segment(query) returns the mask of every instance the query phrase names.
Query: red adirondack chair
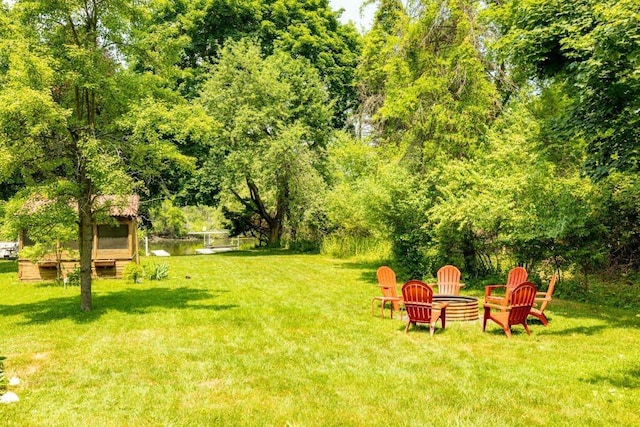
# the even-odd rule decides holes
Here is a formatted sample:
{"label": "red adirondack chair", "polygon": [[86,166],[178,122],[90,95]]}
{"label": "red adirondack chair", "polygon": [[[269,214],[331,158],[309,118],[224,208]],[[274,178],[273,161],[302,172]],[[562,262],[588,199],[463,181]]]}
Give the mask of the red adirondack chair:
{"label": "red adirondack chair", "polygon": [[[535,300],[537,290],[535,284],[529,282],[525,282],[518,285],[511,290],[507,291],[505,298],[506,304],[498,304],[484,303],[483,333],[485,331],[488,320],[492,320],[502,327],[508,337],[511,337],[511,326],[519,324],[523,325],[528,335],[531,334],[526,321]],[[492,309],[498,310],[494,313]]]}
{"label": "red adirondack chair", "polygon": [[[521,283],[525,282],[528,278],[528,274],[526,270],[522,267],[515,267],[509,271],[506,285],[491,285],[485,287],[485,302],[490,303],[497,304],[504,300],[505,296],[508,291],[513,289]],[[497,289],[502,289],[503,287],[505,290],[505,295],[494,295],[493,291]]]}
{"label": "red adirondack chair", "polygon": [[447,303],[437,304],[433,305],[433,291],[431,287],[425,283],[419,280],[410,280],[402,286],[402,292],[404,304],[408,319],[405,331],[407,333],[410,325],[420,323],[429,324],[431,337],[433,334],[437,320],[440,319],[443,330],[446,325],[446,311]]}

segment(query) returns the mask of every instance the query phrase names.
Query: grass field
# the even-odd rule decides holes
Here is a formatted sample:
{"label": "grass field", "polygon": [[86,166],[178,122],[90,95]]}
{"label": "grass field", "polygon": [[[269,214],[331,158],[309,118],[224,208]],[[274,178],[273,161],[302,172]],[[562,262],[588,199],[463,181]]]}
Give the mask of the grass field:
{"label": "grass field", "polygon": [[132,284],[120,279],[94,281],[94,312],[79,312],[79,288],[17,282],[15,262],[0,262],[0,356],[4,356],[6,377],[19,377],[22,383],[9,389],[19,395],[21,402],[0,406],[0,426],[375,426],[461,425],[466,426],[572,425],[577,426],[640,426],[640,315],[637,310],[620,310],[554,300],[548,310],[551,325],[547,328],[533,321],[531,337],[516,326],[511,340],[494,323],[482,334],[480,322],[451,322],[430,339],[428,328],[412,329],[405,335],[403,321],[371,316],[371,298],[379,293],[375,280],[376,265],[286,252],[247,252],[161,259],[170,265],[170,279]]}

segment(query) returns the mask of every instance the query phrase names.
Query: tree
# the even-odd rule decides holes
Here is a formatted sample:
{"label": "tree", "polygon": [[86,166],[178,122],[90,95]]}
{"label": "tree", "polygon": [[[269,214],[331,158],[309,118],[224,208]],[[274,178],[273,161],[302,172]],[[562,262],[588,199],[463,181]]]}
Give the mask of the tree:
{"label": "tree", "polygon": [[551,107],[543,107],[539,116],[544,132],[539,148],[561,168],[572,171],[577,166],[595,182],[599,206],[591,212],[600,232],[599,242],[607,242],[606,249],[594,250],[590,245],[580,244],[584,254],[585,267],[596,265],[589,255],[607,253],[603,258],[616,265],[638,266],[637,210],[633,190],[638,186],[637,174],[640,169],[640,53],[640,12],[636,0],[601,1],[583,0],[550,2],[530,1],[512,1],[494,2],[489,14],[502,36],[492,45],[494,51],[521,81],[534,82],[541,100]]}
{"label": "tree", "polygon": [[[396,167],[405,169],[404,185],[394,185],[394,203],[387,212],[387,223],[393,226],[394,252],[406,260],[408,269],[415,273],[430,266],[434,257],[434,226],[426,214],[445,197],[442,173],[451,163],[470,161],[482,151],[486,143],[487,133],[499,110],[498,94],[485,65],[481,40],[483,29],[478,19],[477,2],[433,0],[407,3],[406,9],[396,1],[381,1],[373,29],[365,37],[364,57],[358,70],[359,86],[364,97],[362,105],[368,108],[363,114],[372,116],[372,140]],[[477,253],[473,244],[474,236],[459,223],[446,222],[446,226],[460,241],[466,252],[466,260],[476,259]]]}
{"label": "tree", "polygon": [[152,230],[155,235],[171,238],[177,238],[184,237],[187,233],[185,213],[178,207],[176,207],[170,199],[165,199],[160,206],[157,207],[150,210],[150,220],[153,226]]}
{"label": "tree", "polygon": [[557,130],[572,139],[585,139],[588,156],[585,160],[585,169],[593,179],[600,179],[615,171],[637,172],[640,168],[640,78],[637,71],[640,67],[640,14],[637,0],[590,0],[545,2],[528,0],[494,2],[491,17],[500,30],[501,36],[494,46],[500,56],[523,78],[536,79],[542,87],[557,85],[568,97],[567,109],[555,119]]}
{"label": "tree", "polygon": [[[397,56],[397,49],[406,30],[409,18],[400,0],[381,0],[374,17],[372,28],[364,37],[361,59],[356,69],[356,78],[360,101],[358,116],[359,126],[358,133],[361,137],[365,129],[371,127],[371,119],[384,104],[386,94],[386,86],[390,79],[390,74],[394,72],[393,58]],[[373,0],[366,3],[371,4]]]}
{"label": "tree", "polygon": [[[119,120],[132,110],[131,106],[151,94],[158,81],[150,75],[136,74],[126,67],[128,57],[134,49],[136,25],[141,15],[136,2],[121,0],[101,1],[62,0],[57,2],[41,1],[19,1],[0,16],[3,21],[0,32],[0,112],[0,151],[2,180],[19,174],[30,190],[29,200],[51,200],[58,205],[76,204],[81,277],[81,310],[91,311],[91,254],[94,223],[106,217],[110,209],[109,204],[97,204],[100,195],[124,195],[138,188],[130,173],[136,167],[133,161],[139,140],[127,140]],[[168,149],[179,168],[187,162],[173,150]],[[166,141],[158,141],[156,146],[169,145]]]}
{"label": "tree", "polygon": [[[200,101],[217,125],[216,140],[210,151],[208,162],[221,178],[223,191],[258,221],[247,221],[256,229],[263,229],[269,246],[279,246],[286,221],[295,222],[294,206],[307,205],[314,191],[322,190],[323,182],[321,175],[325,146],[331,131],[331,104],[316,70],[304,59],[294,59],[286,53],[278,51],[264,58],[255,42],[245,41],[228,43],[222,51],[219,62],[214,66],[200,96]],[[231,201],[227,199],[227,207],[232,206]]]}
{"label": "tree", "polygon": [[345,126],[350,112],[356,109],[358,100],[354,80],[354,73],[360,49],[360,36],[352,25],[344,25],[339,22],[337,13],[331,10],[327,0],[253,0],[240,2],[233,0],[205,0],[191,1],[180,0],[172,2],[160,1],[154,3],[155,23],[170,22],[184,35],[189,38],[190,43],[184,47],[182,65],[185,71],[184,78],[180,80],[182,92],[189,97],[194,97],[204,77],[204,69],[200,65],[215,62],[220,54],[222,47],[230,40],[237,41],[250,36],[258,42],[264,55],[269,55],[277,50],[289,52],[292,57],[306,57],[318,71],[335,103],[333,125],[338,128]]}

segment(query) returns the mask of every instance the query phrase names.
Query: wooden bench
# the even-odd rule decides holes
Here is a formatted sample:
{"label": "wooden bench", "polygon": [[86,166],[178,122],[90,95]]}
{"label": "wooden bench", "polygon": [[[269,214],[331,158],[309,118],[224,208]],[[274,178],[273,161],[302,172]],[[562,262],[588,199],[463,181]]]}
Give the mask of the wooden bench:
{"label": "wooden bench", "polygon": [[45,260],[37,262],[38,267],[43,268],[57,268],[58,264],[58,262],[54,260]]}
{"label": "wooden bench", "polygon": [[110,268],[115,267],[116,263],[115,259],[97,259],[99,260],[94,260],[93,263],[95,268]]}

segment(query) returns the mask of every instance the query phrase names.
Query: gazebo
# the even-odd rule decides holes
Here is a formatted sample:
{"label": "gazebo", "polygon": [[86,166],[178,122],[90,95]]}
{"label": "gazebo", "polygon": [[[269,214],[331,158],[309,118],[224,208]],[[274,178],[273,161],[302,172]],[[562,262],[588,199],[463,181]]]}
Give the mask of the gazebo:
{"label": "gazebo", "polygon": [[[105,196],[98,198],[97,203],[108,207],[111,220],[103,224],[93,224],[94,233],[92,253],[92,276],[99,277],[121,278],[126,265],[132,262],[139,263],[137,231],[137,219],[139,200],[137,194],[125,197]],[[18,243],[18,276],[21,281],[30,281],[53,280],[59,277],[64,277],[79,266],[78,242],[68,242],[63,246],[58,242],[56,250],[36,260],[25,259],[20,255],[23,249],[34,244],[29,238],[29,230],[21,230]]]}

